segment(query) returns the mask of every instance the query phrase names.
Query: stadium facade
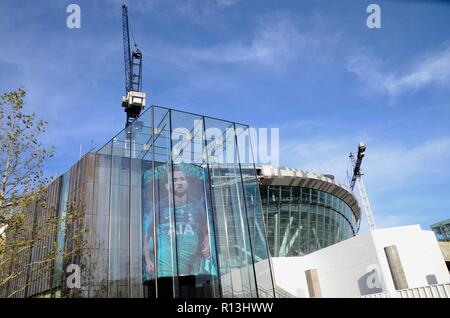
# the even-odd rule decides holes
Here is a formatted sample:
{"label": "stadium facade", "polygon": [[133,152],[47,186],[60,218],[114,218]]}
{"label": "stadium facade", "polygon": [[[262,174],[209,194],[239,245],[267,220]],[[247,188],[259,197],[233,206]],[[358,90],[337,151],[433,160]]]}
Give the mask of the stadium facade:
{"label": "stadium facade", "polygon": [[[361,220],[361,211],[357,200],[348,188],[336,182],[333,177],[294,169],[265,166],[255,167],[249,126],[153,105],[99,150],[89,152],[67,172],[48,185],[44,205],[33,204],[26,209],[27,223],[42,227],[52,215],[63,221],[60,229],[36,240],[32,247],[16,257],[0,274],[14,277],[0,293],[0,297],[134,297],[138,298],[257,297],[360,297],[427,285],[443,284],[446,293],[450,279],[433,233],[411,227],[372,231],[364,235],[357,235]],[[78,212],[73,219],[66,218],[72,210]],[[57,253],[48,247],[57,246]],[[419,271],[413,267],[420,263]]]}
{"label": "stadium facade", "polygon": [[324,175],[291,168],[277,168],[269,166],[262,166],[257,168],[261,197],[270,253],[271,257],[302,256],[352,237],[356,235],[360,226],[361,211],[357,200],[349,188],[344,185],[337,183],[332,175]]}
{"label": "stadium facade", "polygon": [[448,219],[431,225],[431,229],[435,234],[437,239],[445,261],[449,272],[450,272],[450,219]]}

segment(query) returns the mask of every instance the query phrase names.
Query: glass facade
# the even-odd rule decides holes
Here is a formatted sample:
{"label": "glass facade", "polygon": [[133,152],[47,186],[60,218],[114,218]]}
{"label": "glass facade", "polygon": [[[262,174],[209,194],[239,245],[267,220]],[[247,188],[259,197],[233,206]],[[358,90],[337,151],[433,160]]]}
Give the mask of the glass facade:
{"label": "glass facade", "polygon": [[[161,107],[152,106],[99,150],[86,155],[66,173],[55,180],[50,187],[55,208],[54,212],[62,221],[70,207],[82,213],[70,222],[62,222],[53,239],[59,251],[47,276],[33,289],[28,288],[21,296],[50,295],[54,297],[145,297],[156,298],[237,297],[274,297],[274,289],[258,185],[251,147],[242,146],[250,143],[248,126]],[[68,282],[72,273],[65,270],[74,264],[80,266],[81,278],[80,288],[71,286]],[[72,239],[77,232],[82,236],[82,247],[77,249],[79,242]],[[39,221],[41,212],[33,209],[29,214]],[[16,283],[20,288],[24,283]]]}
{"label": "glass facade", "polygon": [[435,234],[438,241],[444,241],[442,242],[450,241],[450,219],[431,225],[431,228]]}
{"label": "glass facade", "polygon": [[356,235],[359,224],[351,208],[343,200],[329,193],[315,189],[295,186],[261,185],[260,189],[265,221],[267,228],[267,238],[271,257],[296,256],[302,256],[349,238]]}
{"label": "glass facade", "polygon": [[[39,262],[49,255],[41,252],[54,245],[57,249],[50,268],[23,274],[12,282],[3,294],[18,297],[131,297],[139,298],[254,297],[274,297],[274,289],[258,185],[251,147],[248,126],[161,107],[152,106],[99,150],[87,154],[68,171],[49,185],[49,202],[53,208],[44,213],[36,203],[27,212],[31,222],[43,223],[46,215],[56,215],[62,222],[54,234],[46,238],[46,246],[36,245],[23,257]],[[74,272],[66,271],[75,265],[81,269],[80,288],[70,285]],[[67,222],[68,214],[75,217]],[[27,266],[23,261],[17,268]]]}

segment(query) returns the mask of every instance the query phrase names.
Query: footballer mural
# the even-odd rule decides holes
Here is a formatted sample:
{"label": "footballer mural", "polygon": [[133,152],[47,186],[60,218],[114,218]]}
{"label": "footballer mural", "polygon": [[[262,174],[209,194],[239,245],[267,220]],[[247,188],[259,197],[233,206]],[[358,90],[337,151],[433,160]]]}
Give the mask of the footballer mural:
{"label": "footballer mural", "polygon": [[[204,275],[217,276],[216,256],[209,198],[209,189],[207,169],[197,165],[181,163],[173,166],[173,173],[167,164],[155,166],[154,181],[151,168],[143,174],[142,206],[143,210],[143,246],[144,250],[143,257],[143,278],[145,282],[156,278],[180,276],[195,276]],[[153,195],[155,199],[154,206],[152,202]],[[157,261],[157,266],[155,266],[155,257]]]}

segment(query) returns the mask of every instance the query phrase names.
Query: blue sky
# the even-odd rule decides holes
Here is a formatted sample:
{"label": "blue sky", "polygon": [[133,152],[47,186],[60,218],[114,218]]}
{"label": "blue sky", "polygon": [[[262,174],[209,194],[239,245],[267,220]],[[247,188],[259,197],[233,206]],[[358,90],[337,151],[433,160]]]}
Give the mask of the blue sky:
{"label": "blue sky", "polygon": [[[420,223],[424,227],[450,217],[450,3],[443,1],[310,1],[192,0],[176,1],[162,0],[128,1],[133,34],[143,53],[143,87],[151,103],[245,123],[255,127],[280,127],[280,165],[336,175],[338,181],[345,182],[349,154],[361,139],[367,143],[367,156],[364,164],[365,182],[378,227]],[[23,85],[27,90],[27,108],[50,122],[44,142],[56,146],[56,156],[47,164],[48,175],[65,172],[78,158],[80,143],[87,150],[92,138],[94,146],[100,146],[122,128],[125,118],[120,103],[124,88],[121,10],[122,1],[108,0],[101,1],[1,0],[0,5],[0,92],[8,91]],[[374,2],[381,6],[382,29],[368,29],[366,7]],[[68,29],[66,8],[72,2],[81,6],[81,29]]]}

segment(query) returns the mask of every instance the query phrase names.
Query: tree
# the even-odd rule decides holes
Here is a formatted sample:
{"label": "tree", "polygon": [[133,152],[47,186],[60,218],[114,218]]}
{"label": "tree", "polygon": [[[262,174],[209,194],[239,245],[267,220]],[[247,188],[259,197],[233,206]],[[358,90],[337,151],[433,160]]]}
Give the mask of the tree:
{"label": "tree", "polygon": [[20,87],[17,91],[7,92],[0,97],[0,183],[0,222],[3,222],[8,217],[7,212],[10,212],[15,207],[19,205],[23,205],[30,196],[35,194],[37,190],[41,189],[48,181],[43,174],[43,165],[45,161],[53,156],[54,148],[45,148],[39,139],[40,135],[44,133],[47,122],[41,120],[37,120],[35,114],[26,114],[24,111],[24,104],[25,90]]}
{"label": "tree", "polygon": [[[4,93],[0,98],[0,227],[4,232],[1,237],[0,248],[0,297],[11,297],[27,288],[30,284],[51,272],[55,263],[59,259],[68,257],[80,248],[81,231],[72,231],[72,241],[75,237],[77,242],[69,253],[57,243],[58,235],[62,233],[67,234],[67,227],[71,227],[74,222],[82,229],[82,222],[77,204],[73,202],[68,203],[64,217],[59,214],[55,206],[48,204],[48,195],[49,179],[44,176],[43,167],[46,161],[54,155],[54,148],[44,146],[40,139],[45,130],[47,122],[37,119],[35,113],[27,114],[24,110],[24,100],[26,93],[22,87],[14,91]],[[33,260],[30,256],[33,250],[38,250],[40,257]],[[21,284],[15,284],[16,280],[21,280]]]}

